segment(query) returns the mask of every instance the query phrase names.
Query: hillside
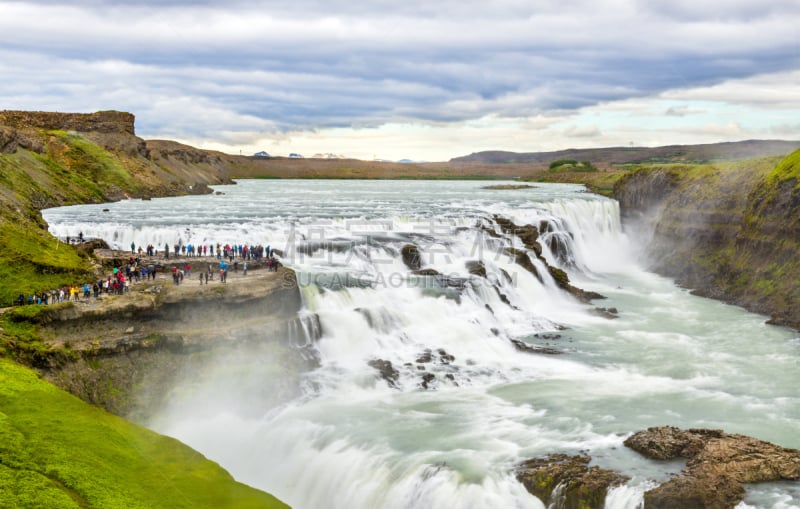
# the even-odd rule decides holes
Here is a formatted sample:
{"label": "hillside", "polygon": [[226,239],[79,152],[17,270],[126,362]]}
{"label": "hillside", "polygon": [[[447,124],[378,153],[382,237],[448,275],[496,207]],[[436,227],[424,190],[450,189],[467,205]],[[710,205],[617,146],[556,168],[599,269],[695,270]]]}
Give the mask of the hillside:
{"label": "hillside", "polygon": [[222,159],[207,151],[199,161],[177,149],[167,154],[149,149],[144,140],[135,136],[133,115],[117,112],[82,114],[0,111],[0,256],[0,502],[1,507],[106,509],[111,508],[252,508],[287,507],[269,495],[236,482],[226,471],[183,444],[156,434],[88,404],[39,379],[36,373],[3,357],[30,364],[49,359],[64,361],[77,356],[69,348],[56,352],[40,340],[38,325],[24,318],[41,307],[26,306],[21,313],[4,312],[15,296],[80,283],[94,272],[96,262],[85,253],[50,236],[39,210],[52,206],[143,197],[209,192],[208,184],[231,183]]}
{"label": "hillside", "polygon": [[99,203],[131,197],[149,197],[208,192],[207,184],[231,183],[223,160],[205,151],[201,160],[185,162],[189,158],[179,151],[167,154],[149,149],[143,139],[135,136],[133,129],[134,115],[118,112],[102,112],[91,114],[65,114],[38,112],[0,111],[0,241],[4,247],[0,252],[0,307],[9,305],[16,296],[72,283],[92,271],[88,259],[75,250],[65,247],[48,233],[39,211],[49,207],[81,203]]}
{"label": "hillside", "polygon": [[31,509],[126,509],[229,508],[287,508],[272,496],[237,482],[222,468],[176,440],[156,434],[88,404],[39,379],[34,372],[0,358],[0,506]]}
{"label": "hillside", "polygon": [[800,141],[762,140],[748,140],[748,141],[693,145],[676,145],[657,147],[618,147],[587,149],[572,149],[550,152],[539,152],[521,153],[501,151],[485,151],[451,159],[450,163],[490,163],[495,164],[518,163],[545,163],[560,159],[572,159],[600,164],[620,165],[624,164],[689,163],[699,164],[717,161],[731,161],[786,154],[800,147]]}

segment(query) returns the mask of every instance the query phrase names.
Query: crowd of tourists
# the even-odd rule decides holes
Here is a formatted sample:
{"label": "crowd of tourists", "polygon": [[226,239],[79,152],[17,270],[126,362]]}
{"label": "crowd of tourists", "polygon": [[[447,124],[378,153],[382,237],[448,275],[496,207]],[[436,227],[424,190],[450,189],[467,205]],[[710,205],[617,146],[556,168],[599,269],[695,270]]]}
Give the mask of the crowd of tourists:
{"label": "crowd of tourists", "polygon": [[[162,265],[158,257],[159,253],[153,245],[139,246],[132,242],[130,246],[131,255],[127,263],[113,267],[112,271],[104,278],[78,285],[68,285],[55,289],[37,292],[27,295],[21,293],[14,301],[14,305],[45,305],[73,301],[87,300],[105,295],[121,295],[129,291],[131,285],[142,281],[155,280],[158,273],[171,270]],[[277,271],[280,264],[270,246],[239,244],[234,245],[208,244],[200,245],[184,244],[180,242],[172,245],[172,259],[183,258],[207,257],[216,258],[219,263],[209,263],[206,270],[199,271],[200,285],[214,280],[215,273],[219,273],[219,281],[226,284],[229,267],[232,265],[235,272],[241,267],[243,275],[247,275],[248,261],[264,260],[269,271]],[[179,285],[192,274],[192,267],[188,261],[175,263],[171,268],[173,283]],[[165,244],[163,254],[164,261],[170,259],[170,246]],[[78,238],[83,241],[82,232]]]}
{"label": "crowd of tourists", "polygon": [[[219,259],[228,259],[232,262],[235,257],[250,260],[256,260],[272,257],[274,253],[270,246],[241,244],[202,244],[198,245],[179,242],[171,246],[165,242],[162,252],[165,258],[169,258],[171,253],[173,257],[215,257]],[[152,243],[145,246],[136,246],[135,241],[130,244],[131,254],[151,256],[158,256],[158,249]]]}
{"label": "crowd of tourists", "polygon": [[115,266],[107,277],[77,285],[68,285],[55,289],[33,293],[27,296],[20,294],[15,301],[15,305],[34,304],[54,304],[71,301],[78,301],[82,299],[98,298],[102,295],[121,295],[128,291],[132,282],[138,282],[151,279],[155,280],[158,267],[153,263],[146,265],[138,258],[131,257],[128,262],[122,267]]}

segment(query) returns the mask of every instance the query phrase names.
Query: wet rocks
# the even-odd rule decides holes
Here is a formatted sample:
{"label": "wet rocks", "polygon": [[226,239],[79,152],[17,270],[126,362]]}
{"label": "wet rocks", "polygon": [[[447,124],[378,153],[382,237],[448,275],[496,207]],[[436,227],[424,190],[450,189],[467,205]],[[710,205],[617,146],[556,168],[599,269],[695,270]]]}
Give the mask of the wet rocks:
{"label": "wet rocks", "polygon": [[533,336],[539,339],[550,340],[557,340],[562,338],[561,334],[542,333],[538,333]]}
{"label": "wet rocks", "polygon": [[431,350],[427,349],[416,359],[416,362],[421,364],[423,363],[427,363],[432,362],[433,358]]}
{"label": "wet rocks", "polygon": [[542,252],[542,248],[538,241],[539,237],[539,231],[537,227],[529,224],[521,226],[514,224],[511,220],[495,215],[494,219],[504,233],[517,236],[526,248],[534,251],[537,257],[541,256]]}
{"label": "wet rocks", "polygon": [[554,267],[548,265],[548,270],[551,275],[558,286],[572,295],[580,301],[584,303],[589,303],[593,300],[601,299],[605,299],[606,297],[596,292],[588,291],[578,288],[572,285],[566,272],[561,269]]}
{"label": "wet rocks", "polygon": [[419,270],[421,267],[421,258],[420,253],[418,247],[412,244],[405,244],[401,249],[401,256],[404,263],[410,270]]}
{"label": "wet rocks", "polygon": [[744,483],[786,480],[800,480],[800,451],[781,447],[774,444],[743,435],[728,434],[720,430],[698,429],[682,430],[674,427],[665,426],[651,428],[634,434],[625,441],[625,445],[650,458],[662,460],[678,458],[689,458],[683,474],[645,493],[645,507],[672,509],[697,509],[709,507],[722,508],[734,508],[745,496]]}
{"label": "wet rocks", "polygon": [[435,362],[439,364],[447,365],[455,361],[455,356],[448,353],[443,348],[438,348],[435,353],[430,349],[426,349],[417,357],[416,362],[420,364]]}
{"label": "wet rocks", "polygon": [[[416,367],[420,375],[420,380],[418,387],[426,390],[436,388],[439,382],[436,374],[429,372],[426,364],[430,364],[433,369],[457,372],[459,367],[450,365],[455,361],[455,357],[442,348],[434,350],[430,349],[425,349],[416,359]],[[455,385],[457,385],[454,373],[444,373],[443,379]],[[413,366],[411,363],[405,366]],[[433,368],[436,364],[439,368]]]}
{"label": "wet rocks", "polygon": [[501,184],[499,185],[494,185],[484,186],[480,189],[493,190],[513,190],[528,189],[532,189],[536,186],[519,184],[518,185],[512,184]]}
{"label": "wet rocks", "polygon": [[[542,256],[542,249],[539,241],[539,230],[533,225],[518,226],[508,219],[498,216],[494,216],[495,221],[505,233],[516,235],[522,241],[526,248],[533,251],[536,257],[544,263],[550,275],[559,287],[566,291],[585,304],[593,300],[606,298],[599,293],[583,290],[572,285],[566,272],[559,268],[549,265]],[[539,272],[527,252],[519,249],[509,247],[503,251],[513,258],[515,263],[534,275],[540,282],[544,282],[543,276]]]}
{"label": "wet rocks", "polygon": [[440,272],[434,269],[430,268],[427,268],[423,269],[413,270],[412,273],[413,275],[422,276],[430,276],[434,277],[437,276],[441,276]]}
{"label": "wet rocks", "polygon": [[468,261],[464,264],[469,274],[475,276],[480,277],[486,279],[487,275],[486,269],[484,263],[481,261]]}
{"label": "wet rocks", "polygon": [[517,339],[511,339],[511,342],[515,348],[519,351],[524,353],[541,354],[546,354],[555,355],[563,353],[562,351],[552,348],[535,345],[531,345],[521,340]]}
{"label": "wet rocks", "polygon": [[397,388],[397,381],[399,377],[399,371],[393,367],[391,361],[380,359],[374,359],[367,362],[367,364],[377,370],[381,378],[383,378],[391,388]]}
{"label": "wet rocks", "polygon": [[505,248],[505,253],[514,258],[515,263],[534,275],[540,282],[544,282],[542,278],[529,256],[526,252],[515,248]]}
{"label": "wet rocks", "polygon": [[619,318],[617,308],[612,307],[612,308],[595,307],[591,312],[596,315],[608,319],[615,319]]}
{"label": "wet rocks", "polygon": [[615,472],[597,467],[589,467],[590,457],[583,455],[552,454],[545,457],[528,460],[519,465],[516,476],[529,492],[541,500],[546,506],[568,509],[603,509],[609,488],[623,484],[628,478]]}
{"label": "wet rocks", "polygon": [[426,372],[422,374],[422,380],[419,384],[421,388],[426,389],[426,390],[430,388],[432,383],[436,378],[437,377],[433,374],[428,372]]}
{"label": "wet rocks", "polygon": [[442,364],[449,364],[455,361],[455,357],[453,355],[449,354],[443,349],[438,349],[437,352],[439,356],[439,362]]}

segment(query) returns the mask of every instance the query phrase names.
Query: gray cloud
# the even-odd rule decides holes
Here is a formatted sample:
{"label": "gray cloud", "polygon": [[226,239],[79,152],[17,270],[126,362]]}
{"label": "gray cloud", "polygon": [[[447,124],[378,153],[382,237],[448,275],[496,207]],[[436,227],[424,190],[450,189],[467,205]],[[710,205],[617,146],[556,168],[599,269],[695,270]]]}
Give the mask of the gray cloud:
{"label": "gray cloud", "polygon": [[[221,137],[232,131],[278,131],[345,126],[374,126],[396,121],[453,122],[492,116],[513,118],[571,110],[610,101],[657,94],[664,91],[714,85],[725,80],[799,68],[796,32],[800,11],[795,1],[765,2],[755,9],[750,1],[591,2],[582,0],[523,2],[519,1],[359,2],[308,0],[277,2],[42,0],[2,4],[0,8],[0,33],[4,34],[0,65],[0,95],[1,107],[66,110],[127,109],[137,114],[140,133]],[[678,108],[666,114],[688,114]]]}

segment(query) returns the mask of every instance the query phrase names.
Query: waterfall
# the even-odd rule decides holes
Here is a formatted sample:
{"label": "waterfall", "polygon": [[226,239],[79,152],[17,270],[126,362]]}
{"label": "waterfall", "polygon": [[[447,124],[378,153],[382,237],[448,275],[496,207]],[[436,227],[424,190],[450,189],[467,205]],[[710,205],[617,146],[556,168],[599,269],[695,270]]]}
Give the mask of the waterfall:
{"label": "waterfall", "polygon": [[[606,508],[639,509],[651,479],[665,479],[665,466],[638,459],[621,444],[627,433],[653,425],[708,426],[758,434],[792,445],[800,420],[798,399],[788,396],[796,385],[796,340],[787,332],[763,327],[763,318],[698,298],[639,267],[634,243],[622,232],[617,202],[582,192],[579,186],[537,184],[536,190],[488,192],[475,182],[409,182],[241,181],[221,195],[45,210],[53,234],[102,238],[116,246],[195,242],[270,244],[296,273],[304,309],[286,329],[286,340],[314,357],[317,368],[302,375],[302,396],[258,412],[243,412],[231,397],[196,398],[153,421],[156,430],[177,437],[223,465],[239,480],[275,494],[294,507],[413,508],[544,508],[515,478],[514,469],[523,460],[552,453],[587,451],[602,466],[633,471],[631,482],[608,491]],[[565,270],[574,286],[608,295],[609,300],[583,304],[559,286],[548,266]],[[508,223],[536,228],[542,257],[520,235],[508,232]],[[619,318],[613,321],[593,313],[595,305],[620,307]],[[768,356],[755,356],[749,343],[730,339],[757,337]],[[271,380],[265,376],[243,386],[263,386]]]}

